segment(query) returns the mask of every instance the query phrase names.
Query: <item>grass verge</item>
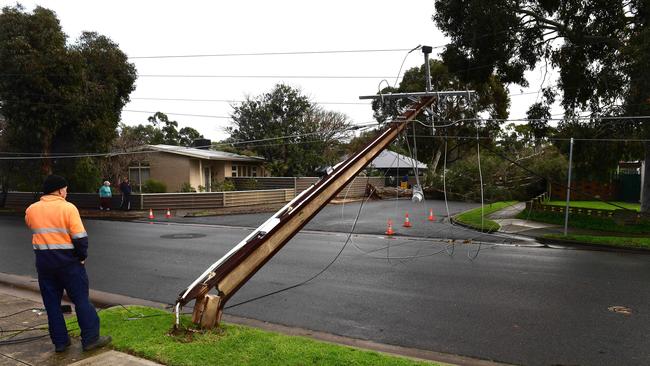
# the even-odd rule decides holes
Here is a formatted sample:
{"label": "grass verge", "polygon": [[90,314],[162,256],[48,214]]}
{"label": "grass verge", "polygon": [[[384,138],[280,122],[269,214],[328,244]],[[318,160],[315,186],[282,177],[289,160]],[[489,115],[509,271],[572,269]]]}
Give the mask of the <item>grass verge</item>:
{"label": "grass verge", "polygon": [[483,226],[481,226],[482,221],[481,218],[481,207],[466,211],[455,216],[454,220],[460,223],[471,227],[477,230],[481,230],[489,232],[497,231],[500,227],[500,225],[494,221],[486,218],[486,216],[490,214],[517,203],[517,201],[505,201],[501,202],[497,202],[483,206]]}
{"label": "grass verge", "polygon": [[[113,339],[112,347],[117,350],[132,354],[168,365],[397,365],[437,365],[423,361],[418,361],[384,354],[316,341],[308,338],[278,334],[244,326],[225,324],[218,330],[206,332],[183,332],[179,335],[169,335],[173,320],[173,315],[163,310],[133,306],[126,309],[119,307],[110,308],[99,312],[101,320],[101,333],[111,335]],[[188,317],[183,317],[182,324],[184,328],[192,326]],[[76,328],[76,319],[71,319],[69,328]]]}
{"label": "grass verge", "polygon": [[[650,224],[646,223],[642,223],[637,225],[623,225],[616,223],[613,219],[601,217],[575,214],[570,214],[568,223],[570,228],[575,228],[606,232],[632,234],[643,234],[650,233]],[[560,225],[564,225],[564,221],[565,217],[564,213],[545,211],[533,211],[529,212],[525,210],[516,216],[518,218]]]}
{"label": "grass verge", "polygon": [[[570,207],[579,208],[595,209],[604,210],[616,210],[622,207],[632,210],[639,211],[640,209],[640,204],[636,203],[620,202],[611,202],[621,207],[617,207],[600,201],[570,201]],[[566,201],[549,201],[543,203],[547,205],[566,207]]]}
{"label": "grass verge", "polygon": [[579,235],[568,235],[566,236],[558,234],[547,234],[542,237],[550,239],[583,243],[590,244],[594,244],[630,248],[635,248],[650,249],[650,238],[644,237],[627,237],[605,236]]}

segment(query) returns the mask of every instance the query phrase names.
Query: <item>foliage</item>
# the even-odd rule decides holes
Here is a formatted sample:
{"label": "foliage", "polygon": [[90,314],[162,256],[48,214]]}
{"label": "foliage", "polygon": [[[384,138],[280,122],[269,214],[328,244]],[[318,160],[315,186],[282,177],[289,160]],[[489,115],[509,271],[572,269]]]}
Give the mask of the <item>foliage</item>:
{"label": "foliage", "polygon": [[330,165],[337,162],[345,147],[338,141],[346,136],[350,124],[346,116],[339,113],[324,110],[315,105],[299,90],[283,84],[278,84],[269,92],[253,98],[249,97],[241,104],[233,107],[233,125],[227,129],[231,136],[230,142],[237,143],[236,149],[253,151],[267,160],[267,169],[273,176],[290,176],[311,175],[321,166]]}
{"label": "foliage", "polygon": [[232,181],[225,179],[227,180],[225,180],[221,182],[212,182],[212,191],[214,192],[235,191],[236,187]]}
{"label": "foliage", "polygon": [[89,157],[85,157],[76,160],[73,174],[69,175],[74,178],[69,179],[69,192],[86,192],[84,193],[96,192],[98,187],[102,184],[102,176],[99,168],[95,160]]}
{"label": "foliage", "polygon": [[487,218],[487,216],[495,212],[513,205],[517,203],[517,201],[505,201],[503,202],[497,202],[485,205],[483,208],[480,207],[469,210],[454,216],[454,221],[456,221],[480,231],[489,232],[499,231],[500,225],[496,222]]}
{"label": "foliage", "polygon": [[183,146],[190,147],[195,139],[204,137],[198,131],[190,127],[184,127],[177,131],[178,122],[174,120],[170,120],[166,114],[161,112],[157,112],[148,118],[149,125],[140,124],[135,126],[128,126],[122,125],[120,137],[124,137],[133,141],[137,142],[138,146],[145,145],[152,145],[163,144],[177,146]]}
{"label": "foliage", "polygon": [[[23,6],[3,7],[0,19],[0,111],[6,120],[5,134],[9,145],[9,151],[39,153],[48,156],[55,153],[106,151],[114,137],[122,108],[129,100],[129,95],[134,89],[136,70],[116,44],[106,37],[92,32],[84,32],[75,43],[69,45],[56,16],[52,11],[37,6],[32,13],[25,12]],[[72,159],[57,159],[45,158],[41,160],[42,175],[62,170],[72,172],[77,169]]]}
{"label": "foliage", "polygon": [[[483,179],[483,195],[485,201],[490,202],[505,200],[526,200],[546,191],[548,182],[564,181],[567,167],[566,158],[555,148],[551,145],[543,146],[536,149],[528,146],[523,146],[518,150],[505,155],[504,150],[511,148],[507,143],[502,146],[492,147],[491,151],[481,147],[480,173]],[[481,197],[479,168],[477,154],[467,156],[448,167],[445,175],[447,191],[450,198],[478,202]],[[432,186],[436,191],[443,192],[442,172],[432,178]],[[516,163],[504,160],[504,155]]]}
{"label": "foliage", "polygon": [[[562,95],[561,104],[566,109],[567,120],[558,125],[560,137],[619,138],[650,138],[650,126],[645,119],[626,119],[614,122],[599,118],[601,116],[646,116],[650,114],[650,73],[646,72],[650,61],[650,29],[647,22],[650,17],[650,3],[645,0],[625,0],[611,1],[589,0],[581,1],[505,0],[497,4],[484,1],[436,0],[434,20],[438,26],[451,40],[441,56],[453,71],[472,70],[462,76],[469,81],[486,81],[494,69],[503,82],[527,85],[524,73],[543,62],[559,69],[560,75],[556,86],[546,88],[542,102],[532,106],[529,112],[530,123],[537,138],[547,134],[549,107],[557,95]],[[618,145],[599,143],[586,145],[578,155],[576,169],[585,173],[592,172],[595,177],[605,176],[614,168],[619,160],[631,157],[650,161],[650,143],[645,143],[642,152],[638,144]],[[644,196],[641,211],[650,211],[650,181],[643,186]],[[592,119],[586,121],[573,118],[582,110],[590,110]],[[568,151],[568,143],[558,145],[564,153]],[[646,173],[650,176],[650,164],[646,164]]]}
{"label": "foliage", "polygon": [[[172,366],[179,365],[189,366],[194,365],[355,365],[389,366],[426,365],[435,366],[435,363],[420,361],[318,341],[305,337],[289,336],[240,325],[224,324],[216,331],[182,331],[192,326],[188,316],[181,316],[181,330],[180,334],[170,335],[170,325],[174,319],[172,313],[158,309],[133,306],[127,308],[115,307],[98,312],[102,334],[110,334],[113,338],[112,347],[118,350],[150,359]],[[70,329],[77,329],[75,317],[67,322]],[[133,318],[134,314],[142,314],[142,318],[136,321],[124,321]],[[80,331],[76,330],[74,334],[78,336]]]}
{"label": "foliage", "polygon": [[[444,135],[453,136],[474,136],[478,127],[475,119],[480,112],[487,113],[493,118],[506,118],[508,114],[507,110],[510,102],[505,86],[495,75],[481,82],[466,82],[456,73],[452,73],[444,63],[438,60],[430,60],[432,89],[440,91],[459,90],[476,90],[476,98],[468,103],[465,97],[442,97],[430,106],[434,116],[431,120],[423,113],[417,116],[417,120],[436,125],[451,125],[436,131],[438,138],[433,137],[432,129],[417,123],[408,126],[407,133],[408,138],[398,144],[407,156],[413,155],[417,160],[428,163],[431,177],[437,172],[440,160],[444,154]],[[425,90],[425,70],[423,66],[407,70],[398,88],[386,87],[381,93],[396,92],[420,92]],[[380,123],[395,118],[406,105],[410,103],[407,99],[378,99],[373,102],[374,116]],[[461,159],[471,147],[466,139],[450,138],[447,142],[447,155],[450,162]],[[488,136],[499,131],[499,123],[490,122],[480,128],[480,136]],[[417,144],[417,150],[409,154],[409,149],[413,150]],[[433,183],[428,180],[425,185]],[[413,135],[417,136],[414,141]]]}
{"label": "foliage", "polygon": [[181,185],[180,192],[185,193],[196,192],[197,190],[193,187],[192,187],[190,183],[186,182],[185,182]]}
{"label": "foliage", "polygon": [[144,182],[144,183],[142,187],[142,192],[145,193],[163,193],[167,192],[167,188],[166,184],[160,181],[153,179],[149,179]]}

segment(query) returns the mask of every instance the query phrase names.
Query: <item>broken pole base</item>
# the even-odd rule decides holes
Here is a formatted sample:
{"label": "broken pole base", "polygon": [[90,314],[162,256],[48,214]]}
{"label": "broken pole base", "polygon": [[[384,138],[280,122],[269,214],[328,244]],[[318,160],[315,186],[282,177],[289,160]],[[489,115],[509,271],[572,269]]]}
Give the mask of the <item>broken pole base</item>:
{"label": "broken pole base", "polygon": [[192,322],[204,329],[212,329],[219,326],[222,314],[221,299],[218,295],[206,295],[196,299],[196,300],[192,316]]}

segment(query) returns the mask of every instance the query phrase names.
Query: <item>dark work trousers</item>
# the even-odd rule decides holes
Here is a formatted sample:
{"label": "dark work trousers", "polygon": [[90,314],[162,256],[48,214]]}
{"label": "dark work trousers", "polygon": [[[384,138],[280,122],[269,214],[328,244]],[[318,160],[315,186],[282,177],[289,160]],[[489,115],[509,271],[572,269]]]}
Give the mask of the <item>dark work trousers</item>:
{"label": "dark work trousers", "polygon": [[81,331],[82,345],[87,345],[97,340],[99,336],[99,318],[94,307],[89,300],[89,286],[87,274],[84,266],[77,262],[56,270],[38,270],[38,277],[41,294],[47,313],[50,337],[55,346],[61,346],[68,343],[69,337],[61,307],[61,302],[64,289],[74,304],[79,327]]}
{"label": "dark work trousers", "polygon": [[131,209],[130,194],[122,194],[121,209],[124,210],[128,211]]}

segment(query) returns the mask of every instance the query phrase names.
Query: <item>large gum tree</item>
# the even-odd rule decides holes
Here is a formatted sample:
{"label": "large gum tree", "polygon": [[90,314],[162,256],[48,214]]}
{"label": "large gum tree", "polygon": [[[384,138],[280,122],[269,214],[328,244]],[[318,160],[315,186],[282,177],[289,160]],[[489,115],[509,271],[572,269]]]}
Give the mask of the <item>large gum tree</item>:
{"label": "large gum tree", "polygon": [[85,32],[73,43],[69,43],[54,12],[38,6],[32,12],[28,12],[20,5],[3,8],[0,17],[0,112],[5,118],[4,136],[6,147],[12,151],[42,154],[44,158],[40,160],[40,167],[34,165],[30,170],[36,170],[39,174],[49,174],[54,171],[75,172],[77,159],[51,159],[51,155],[59,153],[107,151],[116,134],[122,108],[129,100],[129,95],[134,89],[136,70],[116,44],[106,37],[93,32]]}
{"label": "large gum tree", "polygon": [[[587,122],[573,122],[585,124],[596,133],[609,137],[650,138],[650,119],[637,117],[650,115],[650,31],[648,24],[650,17],[650,3],[646,0],[574,0],[570,1],[550,0],[435,0],[434,23],[452,40],[441,56],[452,71],[466,70],[473,80],[487,80],[494,71],[503,82],[527,85],[524,73],[543,63],[559,69],[559,78],[555,87],[545,90],[545,102],[535,105],[529,113],[531,117],[548,115],[549,104],[558,96],[569,118],[582,110],[590,111],[594,118]],[[641,212],[650,212],[650,142],[645,142],[642,151],[636,157],[645,159],[645,179]],[[603,116],[636,116],[614,122],[597,119]],[[535,130],[545,131],[544,119],[536,119]],[[614,163],[620,156],[609,159],[604,155],[599,164]]]}

